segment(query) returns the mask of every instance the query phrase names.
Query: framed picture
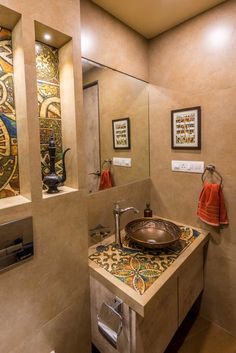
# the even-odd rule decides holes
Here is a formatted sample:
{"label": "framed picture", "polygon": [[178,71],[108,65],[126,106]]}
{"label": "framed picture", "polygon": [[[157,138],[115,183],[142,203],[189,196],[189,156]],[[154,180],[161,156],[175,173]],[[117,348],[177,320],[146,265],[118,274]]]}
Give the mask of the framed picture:
{"label": "framed picture", "polygon": [[201,149],[201,106],[187,108],[176,110],[171,110],[171,145],[172,149]]}
{"label": "framed picture", "polygon": [[113,148],[116,149],[130,149],[130,119],[128,118],[123,118],[125,119],[120,119],[112,120],[113,141]]}

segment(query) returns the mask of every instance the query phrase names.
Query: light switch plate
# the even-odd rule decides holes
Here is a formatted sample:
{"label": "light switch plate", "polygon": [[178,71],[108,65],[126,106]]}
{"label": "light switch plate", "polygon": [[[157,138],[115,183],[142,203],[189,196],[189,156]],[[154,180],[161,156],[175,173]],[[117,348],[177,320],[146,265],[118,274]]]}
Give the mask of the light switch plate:
{"label": "light switch plate", "polygon": [[186,161],[176,160],[172,160],[172,161],[171,165],[172,171],[179,172],[180,172],[199,173],[201,173],[200,174],[204,172],[204,162],[202,161]]}
{"label": "light switch plate", "polygon": [[131,167],[131,158],[114,157],[113,157],[113,165],[115,166],[130,167]]}

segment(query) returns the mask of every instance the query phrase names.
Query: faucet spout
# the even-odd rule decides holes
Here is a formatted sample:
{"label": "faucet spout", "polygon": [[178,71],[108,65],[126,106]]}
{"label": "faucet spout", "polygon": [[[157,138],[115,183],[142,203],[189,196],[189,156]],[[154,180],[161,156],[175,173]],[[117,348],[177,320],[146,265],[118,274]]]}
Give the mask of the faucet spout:
{"label": "faucet spout", "polygon": [[129,212],[127,211],[132,211],[137,214],[139,211],[138,209],[134,207],[120,208],[119,204],[117,203],[115,203],[113,209],[113,213],[115,220],[115,242],[117,246],[121,248],[122,247],[120,229],[120,216],[124,213]]}
{"label": "faucet spout", "polygon": [[137,214],[138,212],[139,214],[139,210],[137,208],[133,207],[126,207],[128,208],[120,209],[120,214],[127,213],[125,212],[131,211],[135,211],[133,212]]}

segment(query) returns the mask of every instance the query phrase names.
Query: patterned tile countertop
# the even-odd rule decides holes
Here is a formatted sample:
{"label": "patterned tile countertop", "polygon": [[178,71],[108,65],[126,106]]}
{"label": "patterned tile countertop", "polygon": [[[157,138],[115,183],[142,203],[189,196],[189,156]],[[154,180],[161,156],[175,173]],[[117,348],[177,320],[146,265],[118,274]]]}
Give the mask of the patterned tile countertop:
{"label": "patterned tile countertop", "polygon": [[150,250],[144,250],[138,247],[131,249],[128,239],[124,239],[123,245],[123,249],[117,248],[114,243],[104,246],[98,246],[95,252],[89,256],[89,259],[101,267],[136,291],[139,295],[143,295],[145,292],[160,276],[179,256],[195,239],[199,236],[200,232],[190,227],[184,226],[180,227],[182,232],[178,243],[173,246],[166,249]]}

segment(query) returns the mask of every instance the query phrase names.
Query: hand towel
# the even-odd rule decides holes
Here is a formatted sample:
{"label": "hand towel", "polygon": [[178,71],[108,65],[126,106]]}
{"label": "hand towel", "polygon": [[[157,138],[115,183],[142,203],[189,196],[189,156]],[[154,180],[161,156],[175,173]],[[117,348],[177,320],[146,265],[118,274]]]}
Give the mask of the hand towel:
{"label": "hand towel", "polygon": [[206,223],[213,226],[219,226],[223,224],[228,224],[227,210],[225,206],[223,193],[222,189],[221,184],[213,184],[205,182],[199,198],[197,214],[200,219]]}
{"label": "hand towel", "polygon": [[103,190],[109,188],[113,186],[112,176],[110,171],[108,170],[103,170],[101,174],[100,181],[99,190]]}

